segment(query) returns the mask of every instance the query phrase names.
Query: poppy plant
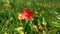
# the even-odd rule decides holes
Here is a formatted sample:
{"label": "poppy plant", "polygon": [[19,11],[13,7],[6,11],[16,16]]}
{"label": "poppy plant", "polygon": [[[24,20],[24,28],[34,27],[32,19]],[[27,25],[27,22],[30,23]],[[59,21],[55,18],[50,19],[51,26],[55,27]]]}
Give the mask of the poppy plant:
{"label": "poppy plant", "polygon": [[34,17],[34,12],[29,9],[27,9],[27,8],[23,10],[22,17],[24,20],[29,20]]}

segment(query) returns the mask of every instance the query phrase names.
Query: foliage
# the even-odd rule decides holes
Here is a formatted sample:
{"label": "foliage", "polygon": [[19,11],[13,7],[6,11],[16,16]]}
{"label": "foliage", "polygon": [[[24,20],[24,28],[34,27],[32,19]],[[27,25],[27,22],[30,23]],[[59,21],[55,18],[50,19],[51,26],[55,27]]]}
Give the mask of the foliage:
{"label": "foliage", "polygon": [[[25,34],[23,33],[28,34],[60,34],[60,0],[0,0],[0,34]],[[24,8],[28,8],[34,12],[34,18],[33,19],[29,21],[21,20],[18,19],[18,13],[22,13],[22,12]]]}

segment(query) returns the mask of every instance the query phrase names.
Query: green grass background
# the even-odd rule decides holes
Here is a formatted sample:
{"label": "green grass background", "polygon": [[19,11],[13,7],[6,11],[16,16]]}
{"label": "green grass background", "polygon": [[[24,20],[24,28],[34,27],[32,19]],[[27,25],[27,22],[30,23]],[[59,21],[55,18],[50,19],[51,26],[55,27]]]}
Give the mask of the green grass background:
{"label": "green grass background", "polygon": [[[7,34],[5,33],[10,34],[22,34],[23,31],[23,33],[27,32],[27,34],[60,34],[60,0],[0,0],[0,34]],[[34,19],[29,21],[19,20],[18,19],[18,13],[22,13],[25,8],[28,8],[34,12]],[[21,31],[20,30],[18,31],[14,29],[16,28],[20,28],[18,27],[22,27],[25,29]],[[34,29],[33,25],[36,25],[39,31],[38,32]],[[7,21],[8,24],[5,23],[7,22],[6,21],[10,19],[11,18],[13,18],[13,20],[12,20],[8,22]],[[42,28],[43,27],[43,29],[39,29],[39,27]],[[42,27],[40,27],[41,25]],[[37,13],[36,14],[36,12],[37,12]],[[47,31],[46,32],[46,30],[47,30]]]}

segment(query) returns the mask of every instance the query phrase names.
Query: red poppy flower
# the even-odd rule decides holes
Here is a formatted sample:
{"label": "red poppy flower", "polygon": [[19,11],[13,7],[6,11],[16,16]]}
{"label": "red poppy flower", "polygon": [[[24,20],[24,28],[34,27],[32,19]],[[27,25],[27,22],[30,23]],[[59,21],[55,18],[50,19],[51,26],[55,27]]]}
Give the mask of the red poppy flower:
{"label": "red poppy flower", "polygon": [[32,11],[28,9],[24,9],[22,14],[22,18],[25,20],[29,20],[34,17],[34,15],[33,11]]}

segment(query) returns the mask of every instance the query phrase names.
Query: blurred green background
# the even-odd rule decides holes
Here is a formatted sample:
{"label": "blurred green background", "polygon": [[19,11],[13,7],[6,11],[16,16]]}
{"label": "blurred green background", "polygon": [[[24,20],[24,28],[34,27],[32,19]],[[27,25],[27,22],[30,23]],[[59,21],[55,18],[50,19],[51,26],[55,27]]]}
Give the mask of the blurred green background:
{"label": "blurred green background", "polygon": [[[0,34],[60,34],[60,0],[0,0]],[[34,16],[33,20],[28,21],[22,20],[18,20],[18,13],[22,13],[25,8],[28,8],[34,12]]]}

